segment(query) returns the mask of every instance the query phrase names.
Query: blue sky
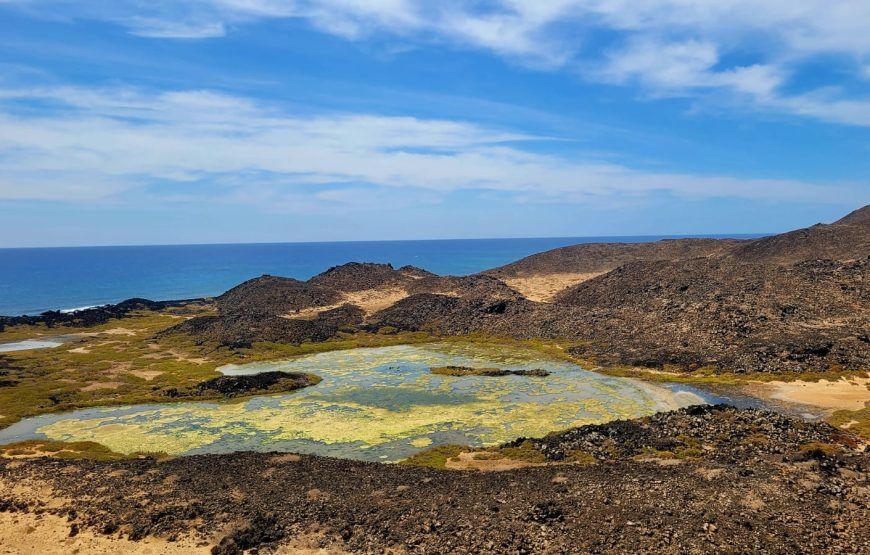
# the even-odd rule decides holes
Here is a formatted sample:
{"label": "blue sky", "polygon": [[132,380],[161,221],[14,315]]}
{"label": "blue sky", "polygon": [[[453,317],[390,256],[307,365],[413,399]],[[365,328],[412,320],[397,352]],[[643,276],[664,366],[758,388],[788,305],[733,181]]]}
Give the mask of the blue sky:
{"label": "blue sky", "polygon": [[0,0],[0,246],[23,246],[492,237],[775,232],[834,219],[870,200],[870,1],[820,1],[676,0],[510,0],[421,2],[414,0],[191,0],[183,1]]}

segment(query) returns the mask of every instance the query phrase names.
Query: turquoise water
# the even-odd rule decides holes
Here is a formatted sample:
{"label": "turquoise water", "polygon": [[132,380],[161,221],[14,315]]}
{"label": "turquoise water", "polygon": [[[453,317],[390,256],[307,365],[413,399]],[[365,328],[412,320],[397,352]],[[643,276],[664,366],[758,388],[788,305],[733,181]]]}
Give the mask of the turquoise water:
{"label": "turquoise water", "polygon": [[[450,343],[346,350],[312,355],[285,361],[222,367],[226,374],[246,374],[274,370],[315,373],[324,379],[320,384],[289,394],[262,396],[239,402],[217,403],[204,402],[89,409],[26,419],[0,432],[0,443],[41,438],[65,441],[95,441],[120,452],[161,451],[176,455],[229,452],[241,450],[298,452],[374,461],[397,461],[436,444],[494,445],[520,437],[541,436],[553,430],[651,414],[707,401],[700,391],[672,389],[635,380],[599,375],[567,362],[547,359],[535,351]],[[429,367],[447,365],[502,368],[512,370],[542,368],[551,372],[551,376],[457,377],[430,374]]]}
{"label": "turquoise water", "polygon": [[531,254],[571,244],[604,241],[640,242],[659,239],[664,237],[563,238],[315,243],[58,248],[20,249],[0,249],[0,315],[36,314],[48,310],[70,309],[116,302],[133,297],[161,300],[214,296],[247,279],[267,274],[306,279],[333,266],[352,261],[390,263],[397,267],[411,264],[439,274],[465,275],[505,264]]}

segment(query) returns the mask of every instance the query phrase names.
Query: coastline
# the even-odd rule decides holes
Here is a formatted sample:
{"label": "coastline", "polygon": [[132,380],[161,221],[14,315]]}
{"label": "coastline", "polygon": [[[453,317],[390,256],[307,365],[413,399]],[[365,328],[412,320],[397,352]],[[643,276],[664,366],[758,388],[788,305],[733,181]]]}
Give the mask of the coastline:
{"label": "coastline", "polygon": [[[154,402],[154,414],[191,401],[245,403],[270,411],[268,395],[248,395],[248,378],[236,380],[244,390],[238,397],[224,394],[224,365],[285,360],[312,354],[338,354],[348,349],[432,343],[486,346],[504,357],[441,361],[462,368],[499,368],[511,349],[523,348],[591,370],[596,376],[626,379],[655,399],[649,411],[625,413],[627,396],[607,385],[613,408],[596,421],[549,416],[520,433],[501,418],[497,445],[470,448],[463,433],[432,439],[407,435],[415,453],[398,465],[310,455],[250,452],[230,445],[230,454],[200,454],[191,440],[171,453],[139,453],[129,447],[150,444],[111,420],[100,433],[128,435],[110,451],[98,435],[81,436],[74,420],[52,430],[81,442],[32,441],[0,448],[0,478],[20,485],[10,494],[0,494],[0,513],[47,513],[67,519],[70,537],[152,538],[180,544],[189,538],[216,553],[238,553],[248,548],[283,549],[292,538],[314,537],[311,548],[356,551],[537,551],[565,549],[640,551],[754,549],[776,537],[784,553],[812,545],[820,550],[856,552],[870,548],[865,507],[870,408],[859,405],[867,394],[866,337],[858,332],[866,308],[857,296],[867,261],[848,258],[864,233],[851,221],[865,221],[869,208],[837,224],[755,241],[688,240],[647,244],[580,245],[543,253],[474,276],[443,277],[413,266],[360,263],[334,267],[306,281],[267,275],[247,281],[214,298],[160,303],[139,299],[74,312],[1,319],[0,343],[70,333],[79,335],[61,347],[0,353],[0,426],[31,415],[92,407],[105,416],[115,407]],[[326,427],[310,437],[355,444],[383,442],[385,436],[365,423],[326,419],[317,411],[293,422]],[[809,233],[848,247],[824,260],[792,243]],[[520,397],[552,378],[541,376],[478,377],[492,392],[499,380],[517,380],[510,393]],[[337,408],[364,414],[368,404],[388,412],[396,399],[373,396]],[[253,438],[241,420],[231,414],[213,421],[215,430],[231,429]],[[406,422],[413,428],[444,422],[441,408],[427,408],[426,417]],[[676,409],[709,391],[734,405],[697,405]],[[191,411],[189,421],[207,431],[211,422]],[[55,539],[65,526],[50,518],[47,527]],[[166,419],[141,420],[171,433]],[[46,500],[76,499],[46,511]],[[528,410],[520,416],[531,421],[543,412]],[[493,423],[462,416],[479,428]],[[414,402],[432,403],[436,391]],[[599,522],[595,529],[568,522]],[[558,386],[546,395],[565,395]]]}

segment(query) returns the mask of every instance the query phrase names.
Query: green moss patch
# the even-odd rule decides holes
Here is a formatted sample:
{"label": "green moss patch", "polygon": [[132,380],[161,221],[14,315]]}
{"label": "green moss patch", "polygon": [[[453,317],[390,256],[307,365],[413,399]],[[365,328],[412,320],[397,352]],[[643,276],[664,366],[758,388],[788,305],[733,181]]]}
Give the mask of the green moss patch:
{"label": "green moss patch", "polygon": [[434,447],[420,452],[400,462],[399,464],[432,468],[437,469],[445,469],[448,460],[459,456],[460,453],[472,451],[471,447],[459,445],[444,445]]}
{"label": "green moss patch", "polygon": [[84,459],[102,461],[108,461],[148,457],[153,458],[167,458],[165,453],[133,453],[129,455],[118,453],[98,443],[88,441],[76,442],[65,442],[42,440],[29,440],[16,443],[0,446],[0,457],[24,457],[47,456],[65,459]]}
{"label": "green moss patch", "polygon": [[854,411],[846,410],[841,410],[834,412],[828,421],[832,425],[843,428],[865,439],[870,440],[870,406],[866,406],[865,408]]}

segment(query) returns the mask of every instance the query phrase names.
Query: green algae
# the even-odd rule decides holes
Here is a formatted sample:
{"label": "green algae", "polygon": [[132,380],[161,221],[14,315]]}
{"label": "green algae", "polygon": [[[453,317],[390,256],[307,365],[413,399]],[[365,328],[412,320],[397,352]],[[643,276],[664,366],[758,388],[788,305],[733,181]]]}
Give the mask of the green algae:
{"label": "green algae", "polygon": [[[533,349],[451,342],[346,350],[304,356],[281,362],[261,362],[245,365],[226,365],[219,370],[231,375],[277,370],[318,374],[324,379],[319,385],[288,395],[272,395],[234,403],[186,403],[86,410],[74,413],[23,422],[0,434],[0,441],[12,434],[26,433],[55,440],[97,442],[117,452],[160,451],[173,455],[246,449],[308,452],[363,459],[395,461],[405,458],[432,444],[461,443],[479,447],[503,443],[520,436],[533,437],[561,428],[640,416],[700,401],[696,398],[679,397],[667,389],[632,380],[598,375],[561,360],[549,360]],[[514,370],[545,368],[552,375],[534,379],[510,375],[495,380],[484,377],[432,375],[427,369],[436,365],[493,366]]]}

